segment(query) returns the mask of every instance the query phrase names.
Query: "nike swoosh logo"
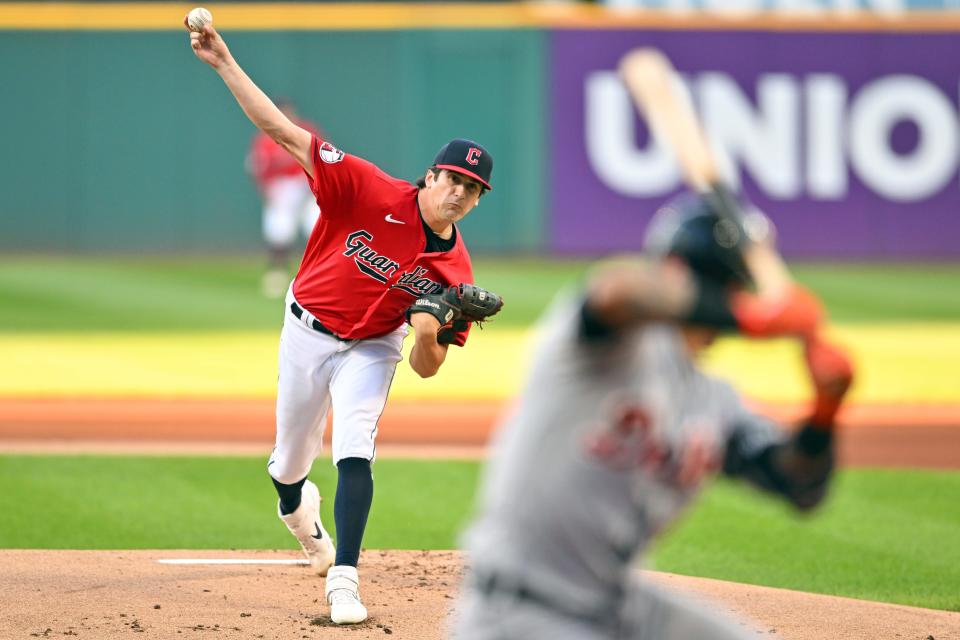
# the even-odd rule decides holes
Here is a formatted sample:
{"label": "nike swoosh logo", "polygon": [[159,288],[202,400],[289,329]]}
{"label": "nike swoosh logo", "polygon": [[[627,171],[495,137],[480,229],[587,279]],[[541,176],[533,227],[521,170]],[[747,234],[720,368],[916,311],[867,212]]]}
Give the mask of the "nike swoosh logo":
{"label": "nike swoosh logo", "polygon": [[319,540],[323,538],[320,528],[318,523],[315,522],[316,535],[311,536]]}
{"label": "nike swoosh logo", "polygon": [[388,222],[396,224],[405,224],[403,221],[397,220],[392,217],[392,214],[387,214],[384,219]]}

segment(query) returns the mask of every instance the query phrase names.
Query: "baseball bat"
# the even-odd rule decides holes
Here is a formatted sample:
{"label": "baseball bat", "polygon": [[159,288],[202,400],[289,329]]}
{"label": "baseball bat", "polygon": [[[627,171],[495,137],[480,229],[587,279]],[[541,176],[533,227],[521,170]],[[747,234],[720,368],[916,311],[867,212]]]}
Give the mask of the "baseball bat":
{"label": "baseball bat", "polygon": [[695,191],[704,192],[721,181],[717,162],[691,103],[677,85],[678,80],[672,65],[664,54],[653,48],[640,48],[627,53],[619,63],[621,76],[633,100],[644,116],[654,136],[669,145],[675,153],[686,184]]}
{"label": "baseball bat", "polygon": [[[619,71],[632,100],[645,118],[654,136],[671,147],[675,154],[685,183],[691,189],[702,194],[713,192],[717,197],[712,200],[720,206],[722,213],[743,221],[743,214],[739,204],[722,182],[717,158],[712,149],[692,103],[682,89],[673,65],[663,53],[654,48],[638,48],[627,53],[620,61]],[[768,239],[752,242],[745,251],[744,258],[756,284],[758,294],[771,299],[779,298],[785,295],[792,285],[792,279],[779,254],[773,246],[771,233]]]}

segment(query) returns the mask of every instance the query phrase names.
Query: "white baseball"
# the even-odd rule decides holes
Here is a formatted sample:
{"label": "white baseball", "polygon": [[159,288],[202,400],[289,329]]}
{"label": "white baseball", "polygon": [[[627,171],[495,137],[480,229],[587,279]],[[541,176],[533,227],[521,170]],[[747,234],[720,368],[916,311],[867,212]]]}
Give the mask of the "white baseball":
{"label": "white baseball", "polygon": [[204,25],[212,24],[212,14],[206,8],[198,7],[193,9],[188,13],[187,20],[188,28],[192,31],[197,32],[201,32]]}

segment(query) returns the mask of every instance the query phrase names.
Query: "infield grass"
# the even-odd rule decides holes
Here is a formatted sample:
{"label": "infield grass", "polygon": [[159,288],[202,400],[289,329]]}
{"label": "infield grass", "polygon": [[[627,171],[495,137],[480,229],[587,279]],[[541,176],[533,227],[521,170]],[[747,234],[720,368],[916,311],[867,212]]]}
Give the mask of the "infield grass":
{"label": "infield grass", "polygon": [[[714,484],[682,522],[659,543],[653,555],[653,567],[665,571],[960,612],[960,511],[955,507],[960,490],[960,473],[924,471],[855,469],[840,472],[830,500],[812,516],[797,515],[782,504],[725,480]],[[76,549],[295,549],[295,543],[275,516],[275,495],[265,473],[265,459],[252,457],[26,456],[0,456],[0,547]],[[458,534],[471,513],[479,462],[382,460],[375,464],[375,498],[365,542],[367,548],[456,549]],[[333,467],[321,458],[310,475],[328,498],[323,513],[332,530]]]}
{"label": "infield grass", "polygon": [[[123,456],[95,455],[66,456],[0,455],[0,548],[119,549],[271,549],[296,548],[296,544],[276,516],[276,493],[266,472],[267,451],[263,457]],[[364,544],[372,548],[448,549],[457,547],[456,532],[467,517],[478,472],[478,462],[378,460],[374,466],[375,502]],[[331,526],[337,473],[327,457],[318,458],[310,475],[325,497],[322,515]]]}

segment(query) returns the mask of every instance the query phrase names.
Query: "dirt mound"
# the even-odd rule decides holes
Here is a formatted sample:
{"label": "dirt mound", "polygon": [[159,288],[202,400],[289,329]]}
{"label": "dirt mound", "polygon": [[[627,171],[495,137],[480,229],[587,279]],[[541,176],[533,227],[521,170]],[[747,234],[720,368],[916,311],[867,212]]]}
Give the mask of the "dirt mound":
{"label": "dirt mound", "polygon": [[[362,594],[372,616],[364,624],[338,628],[330,624],[323,596],[323,580],[308,570],[294,552],[204,551],[78,551],[0,550],[0,600],[4,614],[0,619],[0,638],[67,637],[106,639],[139,637],[164,639],[200,637],[289,639],[342,637],[357,640],[389,636],[415,640],[443,639],[448,617],[453,607],[462,566],[460,553],[449,551],[365,551],[361,560]],[[796,640],[858,639],[943,640],[960,638],[960,613],[934,611],[650,572],[650,579],[698,598],[715,598],[718,607],[754,621],[760,634]],[[159,560],[210,559],[254,561],[258,564],[164,564]]]}

